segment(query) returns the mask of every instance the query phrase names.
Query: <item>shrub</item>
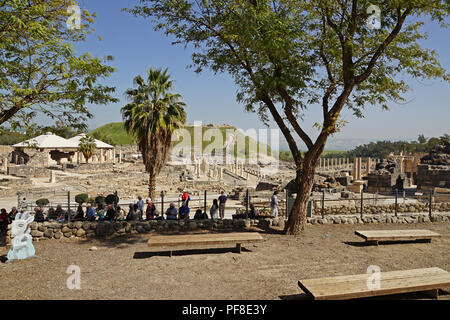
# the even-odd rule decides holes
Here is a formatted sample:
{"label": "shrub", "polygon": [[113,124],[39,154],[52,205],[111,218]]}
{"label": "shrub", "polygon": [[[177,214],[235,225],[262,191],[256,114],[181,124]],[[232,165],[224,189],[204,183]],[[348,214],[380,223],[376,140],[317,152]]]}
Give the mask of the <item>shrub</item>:
{"label": "shrub", "polygon": [[36,205],[40,207],[45,206],[49,204],[49,200],[44,198],[43,199],[39,199],[36,201]]}
{"label": "shrub", "polygon": [[105,199],[106,204],[114,204],[119,202],[119,198],[114,194],[109,194]]}
{"label": "shrub", "polygon": [[75,202],[79,204],[82,204],[88,202],[89,199],[88,194],[79,194],[75,196]]}
{"label": "shrub", "polygon": [[106,201],[104,200],[106,200],[104,196],[98,196],[95,198],[95,202],[97,205],[104,204],[105,204]]}

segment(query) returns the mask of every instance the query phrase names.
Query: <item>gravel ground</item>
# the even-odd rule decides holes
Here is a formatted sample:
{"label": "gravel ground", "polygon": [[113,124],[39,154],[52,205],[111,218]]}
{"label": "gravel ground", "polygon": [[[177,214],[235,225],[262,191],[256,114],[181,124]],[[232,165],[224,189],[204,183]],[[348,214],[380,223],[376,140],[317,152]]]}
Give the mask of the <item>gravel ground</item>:
{"label": "gravel ground", "polygon": [[[361,225],[327,225],[309,226],[300,237],[285,236],[275,229],[261,231],[266,241],[260,243],[244,245],[243,253],[239,254],[223,246],[208,247],[207,249],[179,248],[171,259],[164,249],[146,247],[147,235],[137,235],[110,240],[85,240],[67,239],[62,241],[48,240],[35,243],[37,258],[4,264],[8,248],[0,247],[1,262],[0,267],[0,299],[181,299],[185,300],[210,299],[307,299],[297,284],[299,279],[365,273],[369,265],[377,265],[384,271],[437,267],[450,271],[450,223],[423,223],[414,225],[395,225],[383,224]],[[362,239],[354,235],[354,230],[389,229],[406,229],[410,228],[426,229],[438,232],[444,236],[429,243],[414,242],[381,244],[377,246],[365,245]],[[66,283],[70,276],[66,272],[69,265],[78,265],[81,271],[81,290],[68,290]],[[427,295],[420,293],[390,296],[391,299],[426,299]],[[450,301],[450,287],[441,289],[441,299]],[[96,246],[98,250],[90,251],[91,246]]]}

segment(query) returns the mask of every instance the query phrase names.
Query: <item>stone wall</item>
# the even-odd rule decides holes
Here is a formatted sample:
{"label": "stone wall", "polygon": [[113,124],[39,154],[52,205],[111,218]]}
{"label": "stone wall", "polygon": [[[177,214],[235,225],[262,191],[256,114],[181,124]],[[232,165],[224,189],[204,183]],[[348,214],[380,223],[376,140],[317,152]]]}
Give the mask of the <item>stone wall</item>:
{"label": "stone wall", "polygon": [[436,187],[445,188],[450,188],[450,165],[435,165],[421,164],[418,166],[417,181],[417,187],[419,190],[426,191],[432,190]]}
{"label": "stone wall", "polygon": [[50,177],[51,171],[51,169],[41,166],[40,166],[18,165],[20,166],[13,165],[15,166],[9,166],[8,169],[8,175],[27,178],[34,177]]}
{"label": "stone wall", "polygon": [[[340,205],[338,206],[326,206],[324,212],[325,215],[348,214],[353,214],[360,213],[361,210],[360,205]],[[428,204],[424,203],[400,204],[399,202],[398,207],[398,213],[426,213],[430,210]],[[395,213],[395,204],[383,205],[376,205],[364,204],[363,213],[373,214],[380,213]],[[432,206],[432,212],[450,212],[450,202],[446,202],[442,203],[434,203]],[[320,205],[313,208],[313,213],[317,215],[321,215],[322,209]]]}
{"label": "stone wall", "polygon": [[[241,231],[251,227],[258,227],[264,229],[274,225],[283,230],[286,222],[285,217],[278,217],[276,218],[242,219],[230,220],[199,220],[177,221],[158,220],[129,222],[124,221],[118,222],[73,222],[69,223],[47,222],[33,222],[30,226],[32,238],[36,241],[52,239],[57,240],[71,238],[109,238],[126,235],[135,234],[146,234],[151,232],[172,231],[204,230],[227,231]],[[441,213],[433,214],[431,219],[427,214],[412,213],[410,214],[400,214],[396,217],[390,214],[386,215],[366,215],[361,219],[359,215],[329,216],[324,218],[318,217],[307,218],[307,224],[311,225],[324,224],[357,224],[380,223],[393,223],[406,224],[430,222],[450,222],[450,213]],[[10,243],[10,224],[7,234],[7,243]]]}

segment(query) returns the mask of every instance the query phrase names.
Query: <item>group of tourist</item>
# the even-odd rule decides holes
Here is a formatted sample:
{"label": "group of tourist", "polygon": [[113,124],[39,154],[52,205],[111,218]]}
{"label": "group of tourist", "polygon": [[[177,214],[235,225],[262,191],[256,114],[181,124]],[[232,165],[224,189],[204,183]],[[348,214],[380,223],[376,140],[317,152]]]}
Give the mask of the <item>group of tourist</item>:
{"label": "group of tourist", "polygon": [[[136,203],[129,205],[128,214],[119,206],[115,206],[112,204],[100,204],[95,208],[91,204],[87,204],[86,211],[80,203],[75,214],[70,217],[70,221],[122,221],[163,220],[164,216],[159,213],[151,198],[147,198],[145,201],[139,196]],[[63,209],[61,205],[57,205],[56,208],[50,207],[46,213],[39,207],[34,207],[34,222],[52,221],[63,222],[69,220],[68,211]],[[165,212],[166,220],[185,220],[190,219],[190,209],[189,204],[191,198],[188,192],[184,192],[181,196],[181,206],[177,209],[174,203],[170,203],[169,207]],[[28,218],[31,215],[24,204],[25,199],[20,202],[19,210],[15,207],[8,213],[5,209],[1,209],[0,220],[0,233],[6,233],[8,226],[17,216],[24,219]],[[211,219],[224,219],[225,207],[227,197],[222,190],[220,197],[214,199],[210,211]],[[193,218],[196,220],[201,220],[208,219],[208,214],[200,209],[198,209]]]}
{"label": "group of tourist", "polygon": [[[112,221],[121,220],[134,221],[151,220],[155,219],[160,220],[165,218],[159,213],[151,198],[147,198],[145,201],[139,196],[137,202],[129,205],[128,214],[119,206],[114,207],[114,204],[99,204],[95,209],[91,204],[87,204],[86,211],[80,203],[76,212],[75,217],[71,216],[71,221]],[[170,203],[169,207],[165,212],[166,220],[185,220],[190,218],[190,209],[189,204],[191,198],[187,191],[181,195],[181,206],[177,209],[174,203]],[[56,208],[50,207],[45,215],[40,207],[34,207],[34,221],[40,222],[47,221],[54,221],[63,222],[68,220],[68,212],[62,209],[62,205],[57,205]],[[8,214],[5,208],[1,210],[0,219],[0,233],[7,229],[7,225],[13,221],[18,213],[20,217],[26,218],[30,215],[24,203],[25,199],[21,203],[18,210],[15,206]],[[225,206],[228,198],[223,190],[218,198],[214,199],[209,211],[211,219],[224,219],[225,215]],[[279,203],[277,190],[272,195],[270,204],[272,216],[274,217],[278,216],[278,209]],[[208,214],[199,208],[194,215],[194,219],[208,219]],[[256,215],[254,207],[250,204],[250,215]]]}

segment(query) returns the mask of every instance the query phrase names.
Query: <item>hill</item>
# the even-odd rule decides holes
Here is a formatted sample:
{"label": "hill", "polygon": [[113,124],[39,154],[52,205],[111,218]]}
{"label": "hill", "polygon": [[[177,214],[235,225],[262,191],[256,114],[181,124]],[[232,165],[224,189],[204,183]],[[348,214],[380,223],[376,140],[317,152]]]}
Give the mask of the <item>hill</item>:
{"label": "hill", "polygon": [[[95,138],[114,145],[129,145],[134,143],[134,139],[127,134],[122,122],[115,122],[113,123],[109,123],[90,132]],[[233,126],[221,125],[208,125],[202,127],[202,136],[208,129],[218,129],[222,135],[222,138],[225,143],[228,129],[235,130],[237,129]],[[253,139],[245,135],[245,147],[239,150],[235,150],[235,155],[243,156],[245,148],[245,154],[248,154],[250,144],[255,143]],[[194,125],[186,125],[185,128],[190,133],[192,146],[194,141]],[[258,147],[258,151],[267,148],[268,153],[270,153],[270,148],[259,142]],[[236,139],[244,139],[244,134],[240,131],[236,131]],[[202,141],[202,147],[203,149],[209,145],[212,141]],[[180,142],[175,142],[174,145],[175,146]]]}

